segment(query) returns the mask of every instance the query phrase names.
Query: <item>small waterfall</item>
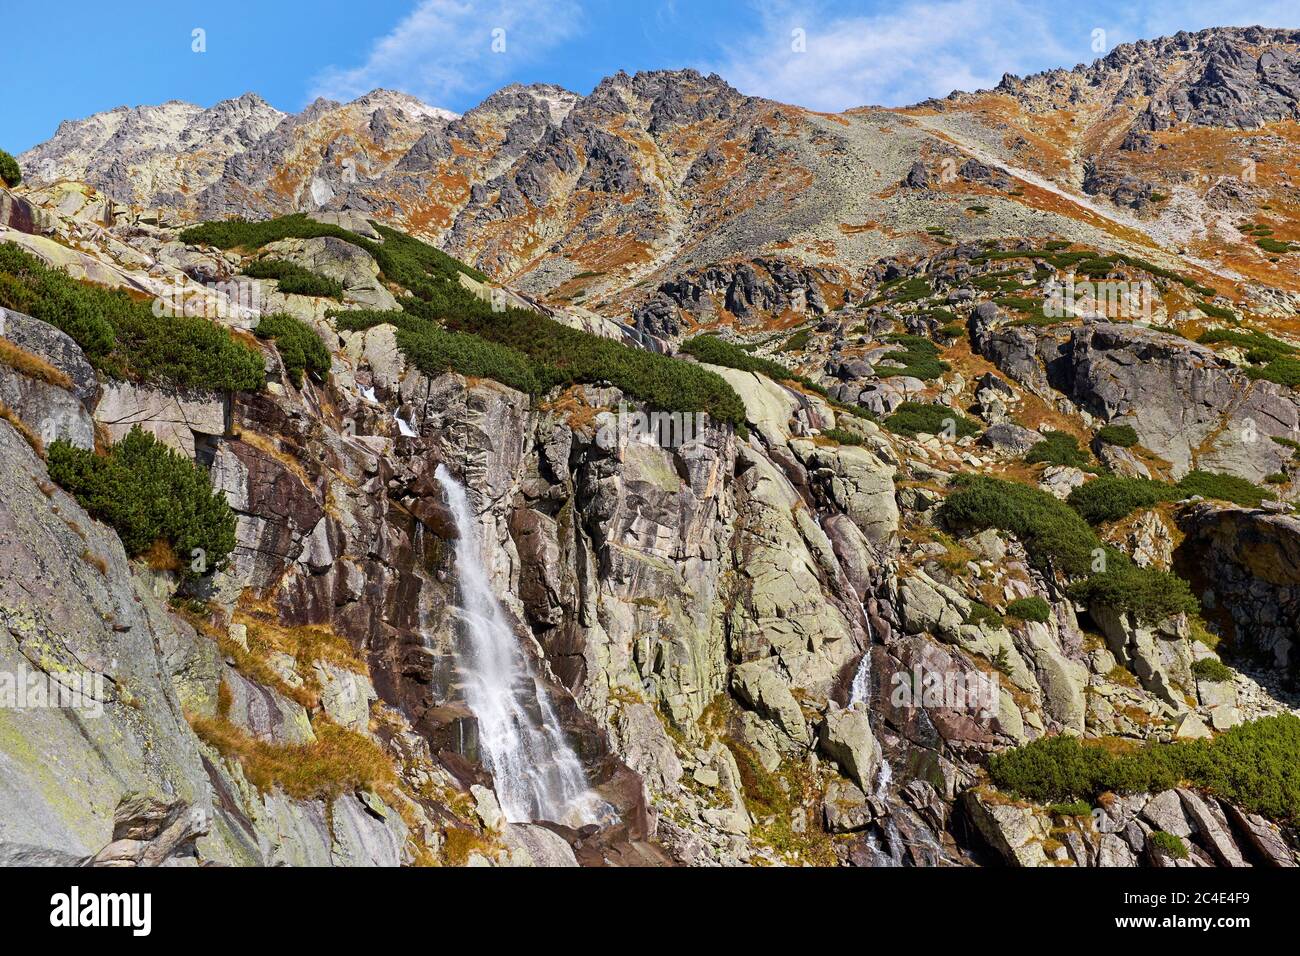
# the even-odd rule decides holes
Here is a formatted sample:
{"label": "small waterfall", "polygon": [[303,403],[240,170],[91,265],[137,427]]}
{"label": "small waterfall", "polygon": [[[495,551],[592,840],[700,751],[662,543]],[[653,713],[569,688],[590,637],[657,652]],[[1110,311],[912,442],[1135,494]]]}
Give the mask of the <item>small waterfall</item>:
{"label": "small waterfall", "polygon": [[419,437],[419,433],[404,419],[396,412],[394,412],[393,418],[398,427],[400,436],[405,437]]}
{"label": "small waterfall", "polygon": [[498,799],[509,822],[519,823],[542,820],[578,827],[603,821],[613,810],[591,791],[576,753],[566,740],[554,710],[489,583],[479,552],[477,523],[464,489],[441,464],[434,475],[445,491],[457,529],[456,562],[463,647],[461,668],[467,704],[477,718],[480,744],[485,763],[493,775]]}
{"label": "small waterfall", "polygon": [[[905,842],[892,816],[886,815],[882,821],[877,821],[877,826],[883,831],[887,844],[883,845],[878,834],[873,831],[866,837],[874,867],[904,867]],[[848,708],[868,708],[871,694],[871,649],[875,639],[874,628],[864,606],[863,615],[868,636],[867,647],[850,687]],[[882,753],[876,779],[874,796],[883,805],[887,805],[889,790],[893,777],[893,769],[887,757]]]}

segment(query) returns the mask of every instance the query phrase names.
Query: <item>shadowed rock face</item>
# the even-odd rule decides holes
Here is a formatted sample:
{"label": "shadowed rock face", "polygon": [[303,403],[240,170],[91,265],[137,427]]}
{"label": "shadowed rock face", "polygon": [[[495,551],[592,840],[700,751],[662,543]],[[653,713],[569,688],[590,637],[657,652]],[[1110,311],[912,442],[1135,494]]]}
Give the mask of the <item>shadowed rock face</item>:
{"label": "shadowed rock face", "polygon": [[1199,505],[1180,517],[1180,528],[1186,535],[1175,557],[1197,587],[1203,589],[1218,616],[1226,618],[1242,648],[1294,680],[1300,667],[1300,519],[1287,515]]}

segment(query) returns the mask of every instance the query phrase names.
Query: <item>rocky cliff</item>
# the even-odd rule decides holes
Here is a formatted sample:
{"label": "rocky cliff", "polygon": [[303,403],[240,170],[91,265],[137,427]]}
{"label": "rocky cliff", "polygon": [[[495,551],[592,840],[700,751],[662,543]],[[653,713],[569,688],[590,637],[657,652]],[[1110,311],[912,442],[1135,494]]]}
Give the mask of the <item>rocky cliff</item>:
{"label": "rocky cliff", "polygon": [[[1296,866],[1293,792],[1195,771],[1272,733],[1294,747],[1298,486],[1293,273],[1273,284],[1155,242],[1115,209],[1066,201],[1036,173],[938,129],[1000,97],[1037,116],[1121,96],[1151,64],[1186,60],[1191,93],[1166,77],[1146,91],[1174,131],[1254,127],[1213,107],[1218,76],[1251,105],[1251,122],[1283,138],[1287,34],[1223,31],[1117,52],[1087,72],[1005,81],[1000,90],[902,111],[826,117],[750,98],[698,74],[617,75],[583,98],[552,87],[508,88],[460,118],[385,92],[284,117],[251,95],[206,111],[174,103],[70,124],[24,159],[34,186],[0,194],[0,243],[13,244],[0,293],[0,518],[8,542],[0,569],[0,672],[91,690],[74,706],[0,707],[0,861],[196,864]],[[507,819],[468,698],[454,522],[437,469],[466,487],[487,576],[590,785],[612,812],[597,825]],[[128,547],[95,499],[60,487],[66,447],[108,453],[142,429],[195,465],[233,513],[233,547],[223,567],[186,569],[185,555]],[[178,302],[256,355],[264,385],[211,389],[130,370],[55,306],[23,255],[129,300]],[[1022,768],[1069,745],[1137,762],[1155,749],[1202,756],[1174,776],[1149,770],[1053,789]],[[520,307],[559,340],[612,349],[607,367],[569,377],[581,355],[541,361],[506,306]],[[643,397],[684,368],[735,403],[735,416]],[[237,213],[260,221],[307,209],[254,241],[179,228]],[[1074,280],[1119,283],[1121,300],[1054,303],[1051,290]],[[499,281],[409,242],[391,223],[438,241]],[[1213,64],[1249,46],[1262,87]],[[270,315],[288,316],[311,342],[266,332]],[[466,320],[461,299],[492,305]],[[655,376],[630,374],[653,353]]]}

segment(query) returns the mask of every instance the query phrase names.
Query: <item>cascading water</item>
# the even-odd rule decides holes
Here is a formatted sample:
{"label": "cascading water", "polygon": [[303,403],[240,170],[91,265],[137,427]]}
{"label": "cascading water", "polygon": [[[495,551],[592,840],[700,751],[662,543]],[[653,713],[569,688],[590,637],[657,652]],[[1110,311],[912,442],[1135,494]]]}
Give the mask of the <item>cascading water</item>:
{"label": "cascading water", "polygon": [[566,740],[554,710],[489,583],[479,551],[477,523],[464,489],[441,464],[434,475],[444,489],[457,530],[456,559],[462,646],[460,658],[466,702],[476,716],[483,759],[494,778],[498,800],[509,822],[519,823],[543,820],[575,827],[603,821],[612,810],[591,791],[578,758]]}
{"label": "cascading water", "polygon": [[[881,825],[889,844],[888,850],[882,846],[878,836],[874,831],[868,835],[868,843],[875,866],[888,867],[902,867],[904,841],[891,816],[886,816]],[[863,607],[863,615],[868,636],[868,646],[851,684],[848,702],[849,708],[869,708],[871,685],[871,649],[875,636],[869,615]],[[876,778],[875,797],[883,804],[887,804],[893,771],[887,757],[882,754]]]}

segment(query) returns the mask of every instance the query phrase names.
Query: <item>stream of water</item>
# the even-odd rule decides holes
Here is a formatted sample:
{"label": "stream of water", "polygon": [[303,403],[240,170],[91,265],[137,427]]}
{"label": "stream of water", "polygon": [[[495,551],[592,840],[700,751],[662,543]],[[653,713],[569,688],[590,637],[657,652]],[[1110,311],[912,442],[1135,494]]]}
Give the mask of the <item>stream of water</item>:
{"label": "stream of water", "polygon": [[591,790],[580,762],[565,736],[553,707],[491,586],[481,558],[477,521],[463,486],[441,464],[434,475],[444,489],[457,528],[456,563],[461,641],[460,663],[466,702],[476,717],[483,760],[493,775],[498,800],[509,822],[519,823],[543,820],[575,827],[601,822],[610,809]]}

